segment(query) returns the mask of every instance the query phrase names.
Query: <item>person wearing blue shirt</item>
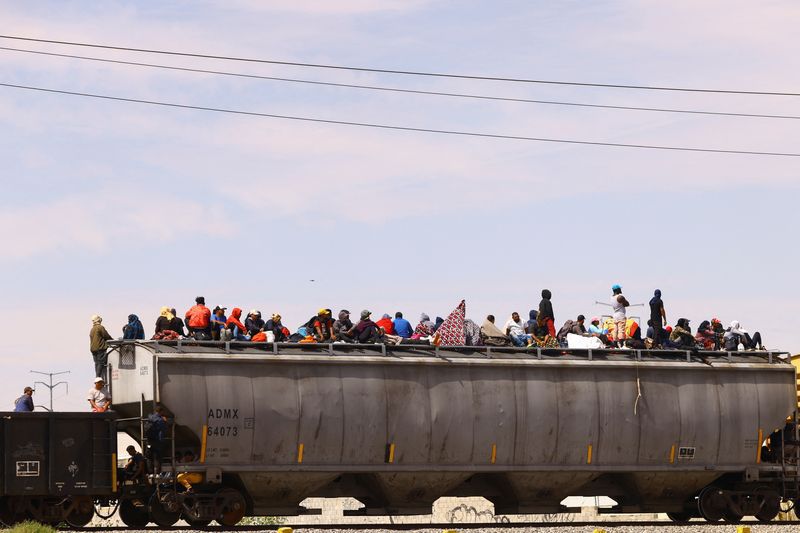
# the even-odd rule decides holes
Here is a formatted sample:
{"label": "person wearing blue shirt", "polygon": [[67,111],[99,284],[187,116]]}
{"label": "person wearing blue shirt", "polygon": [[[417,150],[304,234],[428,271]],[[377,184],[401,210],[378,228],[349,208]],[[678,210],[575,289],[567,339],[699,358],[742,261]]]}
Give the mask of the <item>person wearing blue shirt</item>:
{"label": "person wearing blue shirt", "polygon": [[395,334],[401,337],[406,338],[410,338],[413,333],[413,329],[410,322],[403,318],[402,312],[396,312],[395,318],[393,322]]}
{"label": "person wearing blue shirt", "polygon": [[34,411],[34,404],[32,399],[33,389],[30,387],[25,387],[23,395],[15,401],[15,405],[14,412],[30,412]]}

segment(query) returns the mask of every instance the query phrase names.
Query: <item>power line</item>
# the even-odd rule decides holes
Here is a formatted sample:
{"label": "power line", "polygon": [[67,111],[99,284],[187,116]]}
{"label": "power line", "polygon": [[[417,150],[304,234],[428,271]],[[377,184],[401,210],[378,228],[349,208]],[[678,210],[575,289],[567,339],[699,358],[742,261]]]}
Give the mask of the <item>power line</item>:
{"label": "power line", "polygon": [[713,89],[665,86],[657,86],[622,84],[610,84],[602,83],[502,77],[389,69],[288,61],[250,58],[162,50],[106,45],[78,42],[43,39],[6,35],[0,35],[0,38],[24,41],[134,52],[233,61],[300,67],[404,75],[489,81],[588,87],[643,90],[667,91],[772,96],[787,96],[798,97],[800,93],[745,90]]}
{"label": "power line", "polygon": [[369,128],[454,135],[472,137],[583,145],[676,151],[788,157],[800,157],[800,153],[772,152],[748,150],[733,150],[638,144],[619,143],[536,137],[425,128],[325,119],[266,113],[173,103],[120,97],[90,93],[77,92],[5,83],[0,83],[0,86],[35,91],[92,98],[167,107],[205,111],[307,122],[364,127]]}
{"label": "power line", "polygon": [[402,93],[498,101],[606,109],[705,115],[755,118],[800,120],[800,116],[729,112],[720,112],[699,110],[594,104],[574,102],[530,99],[459,93],[405,89],[395,87],[377,86],[358,84],[350,84],[291,78],[268,76],[175,66],[169,65],[146,63],[40,51],[6,47],[0,47],[0,50],[18,52],[107,63],[152,68],[265,80],[337,87]]}

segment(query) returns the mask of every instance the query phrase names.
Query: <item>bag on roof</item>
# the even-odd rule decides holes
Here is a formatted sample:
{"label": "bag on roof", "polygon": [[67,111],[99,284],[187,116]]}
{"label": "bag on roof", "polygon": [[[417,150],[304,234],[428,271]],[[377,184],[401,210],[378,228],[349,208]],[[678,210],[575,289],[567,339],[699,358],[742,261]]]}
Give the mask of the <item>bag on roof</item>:
{"label": "bag on roof", "polygon": [[267,342],[267,333],[262,331],[257,333],[250,338],[251,342]]}

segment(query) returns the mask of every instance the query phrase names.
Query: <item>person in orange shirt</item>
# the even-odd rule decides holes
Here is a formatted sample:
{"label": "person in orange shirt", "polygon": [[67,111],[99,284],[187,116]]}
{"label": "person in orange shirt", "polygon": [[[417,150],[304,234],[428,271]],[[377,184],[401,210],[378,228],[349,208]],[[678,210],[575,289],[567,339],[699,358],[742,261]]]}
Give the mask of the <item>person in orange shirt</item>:
{"label": "person in orange shirt", "polygon": [[189,331],[190,336],[193,336],[197,340],[211,340],[210,320],[211,316],[211,311],[205,305],[205,300],[203,296],[198,296],[195,300],[196,304],[187,311],[185,315],[186,321],[186,325]]}

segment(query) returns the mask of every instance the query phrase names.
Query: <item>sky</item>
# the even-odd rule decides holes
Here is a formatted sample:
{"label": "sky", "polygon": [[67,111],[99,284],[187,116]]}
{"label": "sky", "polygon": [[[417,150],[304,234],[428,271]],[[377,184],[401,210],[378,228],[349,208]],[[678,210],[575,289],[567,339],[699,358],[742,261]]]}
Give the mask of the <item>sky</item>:
{"label": "sky", "polygon": [[[799,352],[795,266],[800,158],[676,152],[476,138],[328,125],[105,101],[0,87],[0,247],[0,276],[5,304],[0,311],[1,400],[8,406],[35,377],[29,371],[68,371],[69,387],[55,390],[57,410],[83,410],[94,373],[88,340],[91,314],[98,313],[116,338],[130,313],[140,316],[150,337],[160,306],[176,307],[181,315],[202,294],[209,304],[281,313],[292,330],[322,307],[405,315],[415,323],[421,312],[444,317],[464,298],[468,316],[480,323],[489,312],[501,320],[537,307],[543,287],[552,290],[556,322],[604,313],[612,284],[619,283],[632,303],[644,303],[661,288],[670,324],[679,318],[737,320],[749,331],[760,331],[768,348]],[[76,1],[0,2],[0,34],[131,47],[298,62],[548,80],[800,93],[796,28],[800,5],[791,1],[646,2],[622,0],[592,2],[388,0],[207,0],[199,1]],[[598,109],[412,95],[142,68],[0,50],[0,82],[174,103],[356,122],[606,142],[798,153],[799,121]],[[153,55],[0,39],[0,46],[279,77],[543,100],[800,116],[800,97],[649,91],[418,77]],[[46,390],[39,385],[35,400],[46,403]]]}

